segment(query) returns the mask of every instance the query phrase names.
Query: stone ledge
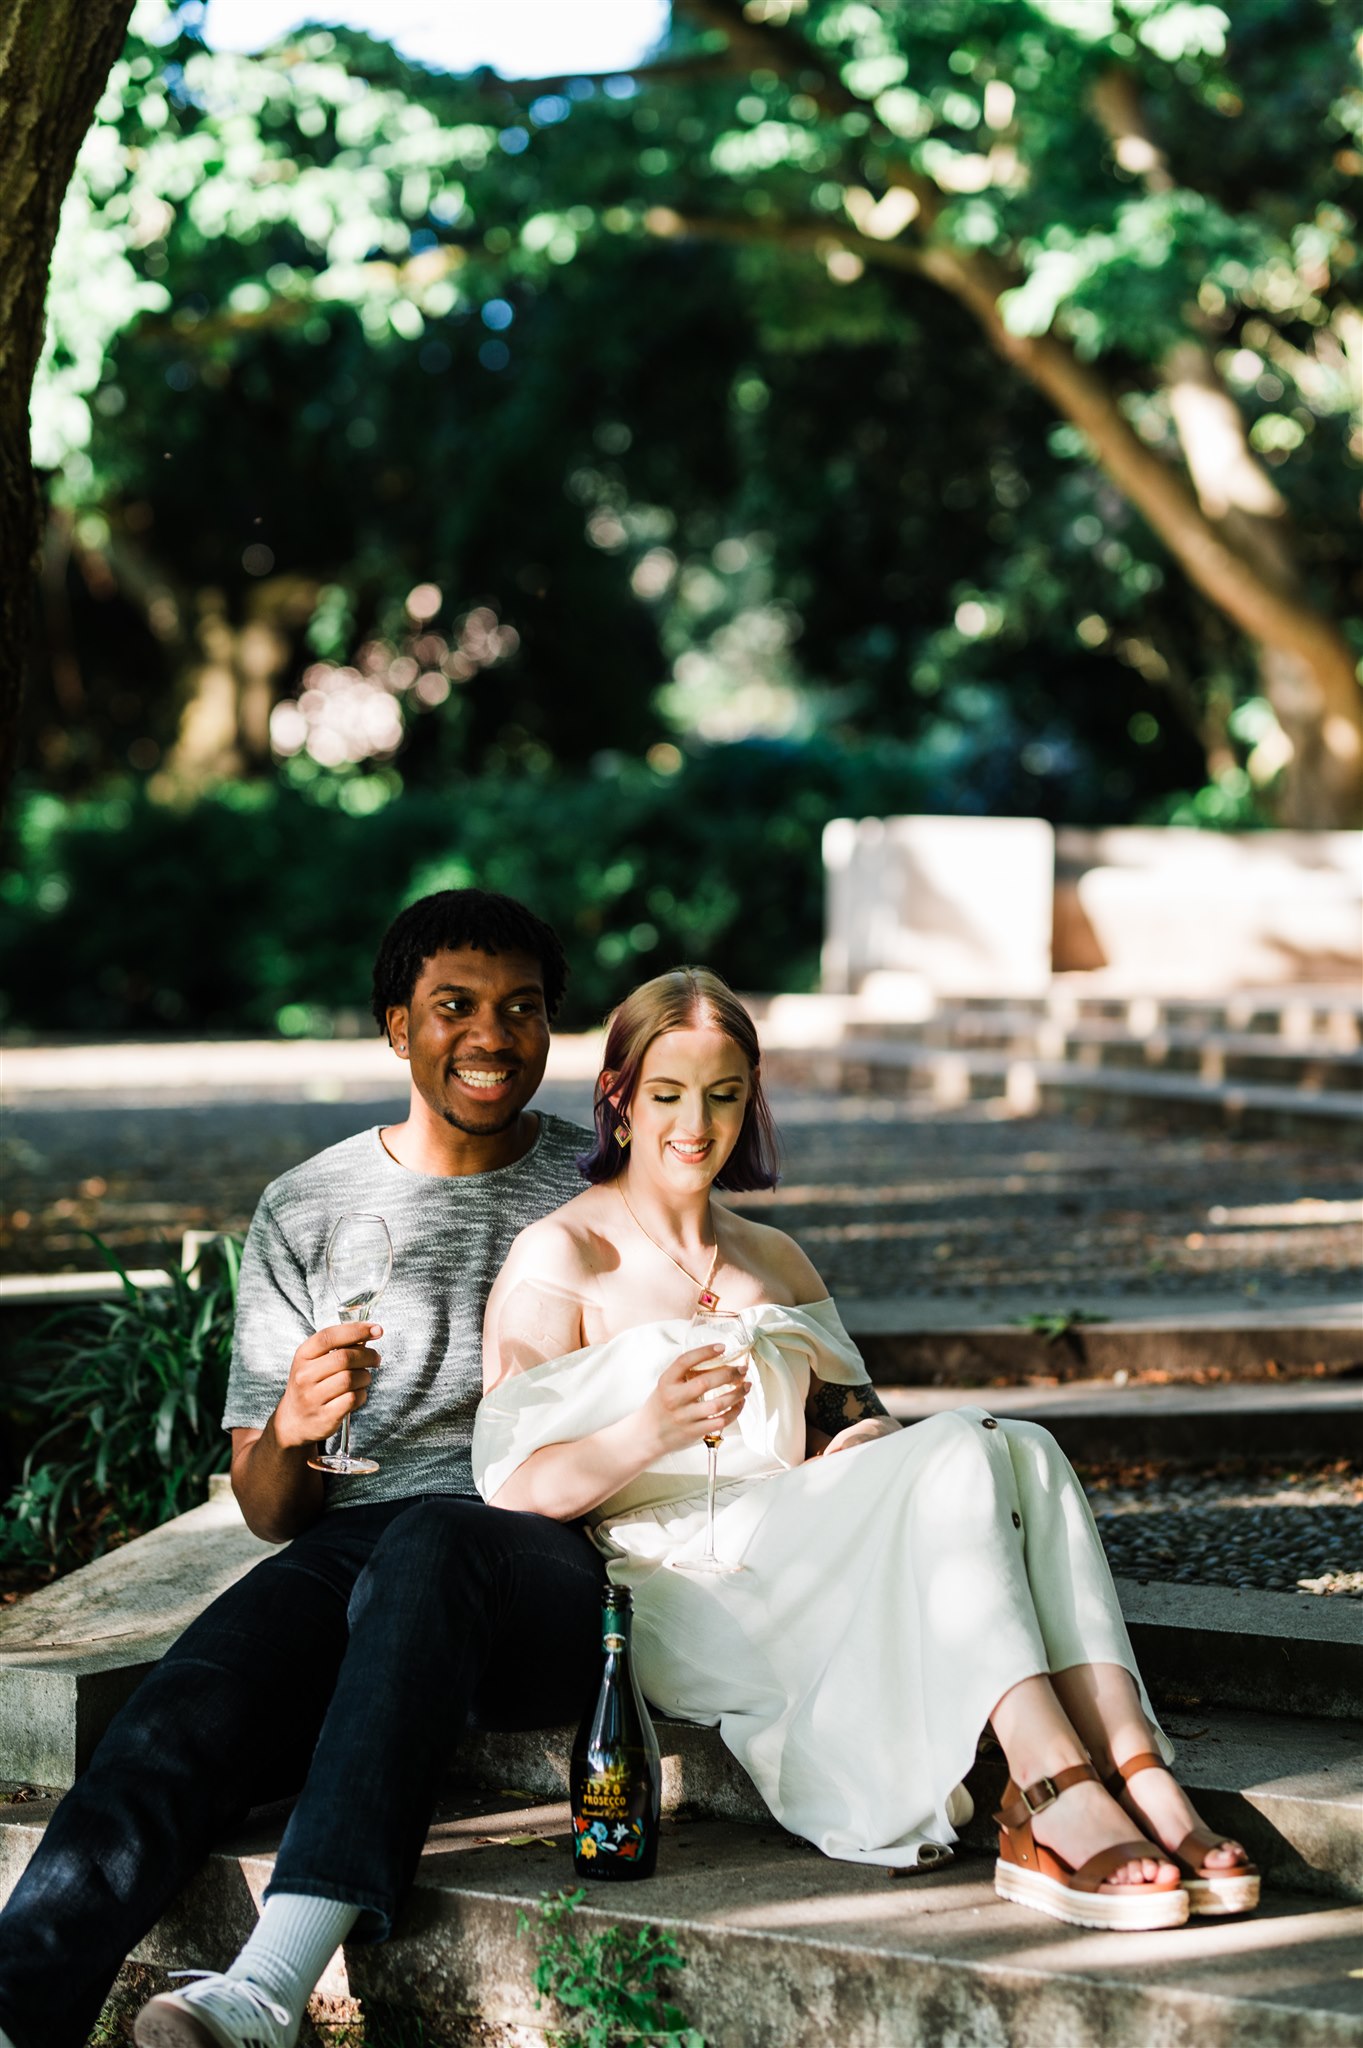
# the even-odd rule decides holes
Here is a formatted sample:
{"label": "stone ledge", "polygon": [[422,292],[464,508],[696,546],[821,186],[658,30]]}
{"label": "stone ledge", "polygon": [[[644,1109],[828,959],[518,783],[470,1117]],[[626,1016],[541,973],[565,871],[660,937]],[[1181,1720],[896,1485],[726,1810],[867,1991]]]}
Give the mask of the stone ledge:
{"label": "stone ledge", "polygon": [[1158,1584],[1118,1578],[1116,1586],[1136,1656],[1150,1692],[1157,1703],[1207,1705],[1345,1720],[1356,1717],[1363,1698],[1363,1603],[1347,1599],[1207,1586]]}
{"label": "stone ledge", "polygon": [[[924,1876],[893,1880],[880,1868],[833,1863],[775,1829],[722,1821],[666,1822],[659,1876],[639,1886],[594,1888],[578,1913],[582,1932],[648,1923],[673,1935],[686,1964],[669,1990],[716,2048],[903,2048],[912,2041],[961,2048],[1205,2048],[1208,2042],[1257,2048],[1354,2048],[1363,2038],[1355,1984],[1360,1914],[1273,1897],[1247,1921],[1199,1921],[1165,1934],[1123,1935],[1082,1932],[1000,1903],[993,1895],[988,1861],[971,1856]],[[424,2022],[433,2045],[477,2040],[476,2022],[537,2030],[555,2017],[533,2004],[534,1941],[517,1934],[517,1916],[572,1883],[563,1803],[454,1798],[439,1812],[394,1941],[377,1947],[350,1946],[329,1987]],[[263,1816],[216,1853],[135,1955],[151,1965],[221,1967],[248,1932],[271,1871],[279,1819]],[[42,1830],[44,1810],[0,1810],[0,1896],[6,1895]]]}
{"label": "stone ledge", "polygon": [[1363,1407],[1356,1384],[1338,1381],[1115,1387],[1106,1382],[1072,1382],[1058,1387],[950,1388],[894,1387],[881,1380],[881,1391],[890,1414],[906,1425],[963,1405],[981,1406],[1002,1417],[1036,1421],[1052,1432],[1069,1458],[1079,1464],[1109,1464],[1147,1461],[1172,1466],[1209,1466],[1240,1459],[1265,1463],[1320,1463],[1363,1454]]}
{"label": "stone ledge", "polygon": [[147,1671],[205,1606],[273,1549],[247,1530],[224,1474],[222,1483],[203,1504],[0,1612],[0,1778],[63,1787],[83,1768],[104,1728]]}
{"label": "stone ledge", "polygon": [[1150,1298],[1083,1296],[1083,1308],[1097,1320],[1077,1323],[1053,1340],[1008,1318],[1024,1318],[1046,1305],[1033,1294],[991,1303],[988,1322],[980,1321],[978,1304],[967,1300],[847,1299],[842,1305],[844,1320],[879,1385],[986,1385],[1036,1376],[1066,1380],[1109,1380],[1120,1371],[1133,1379],[1150,1370],[1179,1379],[1207,1375],[1250,1381],[1343,1372],[1363,1364],[1363,1301],[1291,1300],[1259,1308],[1227,1303],[1224,1297]]}
{"label": "stone ledge", "polygon": [[[224,1474],[209,1502],[0,1613],[0,1780],[61,1787],[72,1782],[110,1719],[149,1667],[205,1605],[273,1549],[246,1530]],[[1153,1697],[1165,1703],[1193,1702],[1341,1719],[1355,1715],[1363,1695],[1363,1605],[1352,1601],[1118,1580],[1118,1591]]]}

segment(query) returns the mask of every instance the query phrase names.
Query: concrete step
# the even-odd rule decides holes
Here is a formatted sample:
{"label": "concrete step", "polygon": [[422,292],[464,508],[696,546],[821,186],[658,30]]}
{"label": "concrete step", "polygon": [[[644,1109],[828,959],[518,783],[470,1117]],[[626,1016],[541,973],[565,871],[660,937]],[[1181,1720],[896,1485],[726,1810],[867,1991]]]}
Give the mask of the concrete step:
{"label": "concrete step", "polygon": [[[1334,1089],[1306,1090],[1254,1082],[1210,1082],[1191,1075],[1133,1070],[1021,1056],[999,1051],[939,1050],[880,1034],[852,1037],[811,1057],[815,1074],[845,1088],[860,1084],[873,1091],[883,1089],[892,1075],[929,1093],[943,1107],[985,1097],[1002,1097],[1016,1114],[1031,1114],[1042,1108],[1085,1106],[1139,1111],[1152,1108],[1177,1111],[1181,1118],[1284,1133],[1297,1129],[1350,1131],[1363,1124],[1363,1095]],[[779,1052],[774,1062],[777,1075],[785,1076]]]}
{"label": "concrete step", "polygon": [[1219,996],[1151,992],[1147,990],[1109,991],[1084,986],[1084,976],[1057,977],[1046,1001],[1047,1014],[1063,1022],[1089,1020],[1119,1021],[1138,1034],[1158,1029],[1217,1030],[1275,1036],[1290,1044],[1323,1040],[1343,1050],[1363,1044],[1363,1004],[1357,986],[1302,985],[1273,990],[1242,989]]}
{"label": "concrete step", "polygon": [[[203,1607],[271,1549],[248,1533],[224,1480],[208,1503],[18,1603],[0,1615],[0,1780],[59,1787],[72,1783],[109,1720],[150,1666]],[[1117,1579],[1118,1592],[1153,1696],[1158,1700],[1344,1719],[1356,1714],[1363,1691],[1363,1602],[1305,1594],[1283,1594]]]}
{"label": "concrete step", "polygon": [[[996,1900],[989,1860],[970,1854],[924,1875],[898,1880],[879,1868],[832,1863],[769,1824],[676,1818],[665,1823],[658,1875],[640,1885],[592,1888],[573,1918],[578,1935],[649,1925],[671,1936],[684,1962],[667,1991],[714,2048],[901,2048],[914,2041],[949,2048],[1203,2048],[1210,2042],[1269,2048],[1340,2048],[1363,2041],[1356,1977],[1363,1917],[1357,1909],[1271,1891],[1261,1911],[1245,1920],[1199,1920],[1166,1934],[1120,1935],[1080,1931]],[[385,2012],[422,2025],[429,2045],[498,2041],[526,2048],[565,2016],[534,2004],[535,1932],[519,1933],[518,1919],[573,1883],[567,1847],[568,1807],[559,1799],[524,1800],[511,1794],[454,1796],[441,1807],[422,1856],[414,1892],[391,1943],[346,1950],[323,1983],[337,2010],[354,1998],[370,2018]],[[152,1967],[221,1967],[247,1934],[272,1869],[280,1819],[263,1814],[216,1853],[135,1955]],[[0,1896],[5,1896],[39,1836],[48,1810],[37,1803],[0,1810]]]}
{"label": "concrete step", "polygon": [[[1244,1842],[1277,1887],[1363,1901],[1363,1833],[1358,1824],[1363,1791],[1363,1723],[1225,1709],[1200,1713],[1172,1710],[1164,1722],[1177,1747],[1179,1774],[1209,1823]],[[659,1718],[657,1725],[664,1759],[664,1810],[684,1815],[770,1825],[770,1816],[748,1776],[724,1747],[717,1731]],[[468,1738],[459,1750],[458,1779],[485,1795],[511,1788],[540,1800],[565,1798],[572,1728]],[[1006,1774],[1001,1757],[987,1740],[966,1783],[977,1810],[962,1839],[979,1850],[993,1846],[989,1817],[1000,1802]]]}
{"label": "concrete step", "polygon": [[1049,1429],[1073,1462],[1081,1464],[1158,1463],[1169,1466],[1207,1466],[1237,1460],[1290,1464],[1363,1457],[1363,1396],[1356,1381],[1312,1381],[1213,1385],[1114,1385],[1101,1381],[1072,1382],[1061,1386],[1028,1385],[999,1388],[881,1386],[881,1395],[890,1413],[906,1425],[959,1406],[983,1406],[996,1415],[1035,1421]]}
{"label": "concrete step", "polygon": [[1118,1578],[1114,1581],[1137,1659],[1153,1701],[1161,1707],[1225,1708],[1349,1720],[1356,1717],[1363,1699],[1363,1603],[1349,1598]]}
{"label": "concrete step", "polygon": [[882,1026],[895,1031],[939,1023],[962,1034],[1034,1029],[1048,1022],[1067,1029],[1107,1025],[1142,1039],[1159,1031],[1220,1032],[1269,1039],[1280,1045],[1348,1052],[1363,1046],[1363,1001],[1356,986],[1300,985],[1268,990],[1246,989],[1215,994],[1152,990],[1097,972],[1053,975],[1049,990],[1035,995],[942,995],[914,974],[874,974],[859,992],[746,997],[766,1049],[835,1044],[847,1031]]}
{"label": "concrete step", "polygon": [[1253,1080],[1312,1090],[1363,1090],[1363,1049],[1338,1047],[1323,1037],[1294,1044],[1275,1034],[1160,1028],[1136,1035],[1123,1024],[1100,1019],[1072,1024],[1011,1011],[963,1013],[947,1010],[924,1022],[887,1030],[883,1024],[852,1027],[845,1042],[853,1045],[864,1037],[881,1037],[934,1049],[994,1051],[1020,1058],[1094,1066],[1195,1074],[1207,1082]]}
{"label": "concrete step", "polygon": [[[847,1326],[877,1384],[987,1386],[1005,1381],[1138,1379],[1150,1372],[1171,1379],[1226,1380],[1297,1379],[1363,1369],[1363,1301],[1288,1297],[1262,1309],[1227,1302],[1224,1295],[1179,1297],[1085,1294],[1079,1320],[1058,1331],[1027,1327],[1040,1312],[1038,1292],[994,1295],[983,1321],[976,1297],[845,1297],[840,1303]],[[104,1271],[62,1274],[18,1274],[0,1277],[0,1332],[7,1348],[32,1334],[54,1312],[121,1297],[119,1276]],[[128,1275],[138,1287],[160,1288],[170,1284],[165,1269],[137,1269]],[[1308,1205],[1293,1204],[1281,1220],[1309,1223]],[[1334,1211],[1353,1205],[1321,1203],[1322,1224],[1341,1221]]]}
{"label": "concrete step", "polygon": [[0,1779],[60,1787],[68,1785],[84,1766],[105,1727],[148,1670],[207,1604],[273,1549],[248,1531],[224,1474],[210,1484],[210,1500],[0,1612]]}
{"label": "concrete step", "polygon": [[1120,1373],[1127,1384],[1153,1372],[1172,1380],[1272,1380],[1336,1374],[1363,1367],[1363,1302],[1289,1297],[1262,1309],[1228,1304],[1224,1296],[1084,1296],[1082,1318],[1056,1333],[1025,1326],[1041,1309],[1065,1311],[1065,1304],[1040,1303],[1036,1293],[994,1297],[982,1322],[976,1299],[850,1298],[841,1302],[844,1319],[877,1385],[987,1385],[1028,1380],[1111,1380]]}

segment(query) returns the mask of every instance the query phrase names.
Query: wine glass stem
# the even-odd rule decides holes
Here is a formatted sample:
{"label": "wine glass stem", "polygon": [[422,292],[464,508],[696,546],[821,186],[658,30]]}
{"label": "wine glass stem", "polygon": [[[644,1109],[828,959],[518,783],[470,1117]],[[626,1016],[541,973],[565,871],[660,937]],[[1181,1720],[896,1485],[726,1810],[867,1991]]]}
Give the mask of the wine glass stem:
{"label": "wine glass stem", "polygon": [[338,1454],[341,1459],[349,1458],[350,1451],[350,1415],[348,1411],[343,1416],[339,1431]]}
{"label": "wine glass stem", "polygon": [[715,1560],[715,1514],[718,1450],[718,1443],[707,1443],[708,1473],[707,1498],[707,1530],[705,1556],[707,1560]]}

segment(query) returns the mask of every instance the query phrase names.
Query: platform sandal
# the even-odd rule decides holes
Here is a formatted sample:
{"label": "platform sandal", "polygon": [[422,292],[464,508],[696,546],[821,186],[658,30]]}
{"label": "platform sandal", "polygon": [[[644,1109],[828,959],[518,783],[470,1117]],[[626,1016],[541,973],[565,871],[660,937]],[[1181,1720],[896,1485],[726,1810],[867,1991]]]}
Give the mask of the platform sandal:
{"label": "platform sandal", "polygon": [[[1176,1848],[1161,1852],[1180,1868],[1192,1915],[1208,1916],[1249,1912],[1260,1904],[1261,1872],[1248,1858],[1236,1865],[1208,1866],[1205,1859],[1212,1850],[1226,1845],[1230,1838],[1216,1836],[1200,1824],[1191,1829]],[[1163,1758],[1152,1751],[1134,1754],[1104,1778],[1105,1787],[1130,1811],[1129,1780],[1148,1768],[1169,1769]]]}
{"label": "platform sandal", "polygon": [[1137,1838],[1098,1852],[1076,1870],[1033,1837],[1032,1820],[1051,1806],[1070,1787],[1084,1780],[1101,1781],[1092,1763],[1070,1766],[1020,1791],[1009,1778],[1000,1809],[994,1816],[1000,1830],[994,1888],[1000,1897],[1077,1926],[1123,1931],[1164,1929],[1182,1925],[1189,1916],[1189,1899],[1177,1877],[1102,1892],[1098,1887],[1125,1863],[1152,1858],[1166,1863],[1172,1860],[1148,1841]]}

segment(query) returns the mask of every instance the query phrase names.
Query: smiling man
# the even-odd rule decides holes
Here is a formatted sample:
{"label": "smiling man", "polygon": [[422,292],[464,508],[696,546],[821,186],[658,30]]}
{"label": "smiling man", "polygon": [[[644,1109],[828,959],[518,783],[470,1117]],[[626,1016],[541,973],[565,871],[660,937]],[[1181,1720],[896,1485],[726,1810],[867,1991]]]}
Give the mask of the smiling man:
{"label": "smiling man", "polygon": [[[581,1189],[576,1160],[590,1134],[532,1107],[567,970],[554,932],[513,899],[468,889],[424,898],[402,913],[384,937],[374,968],[374,1016],[412,1077],[406,1120],[361,1132],[287,1172],[261,1196],[242,1262],[228,1408],[234,1490],[255,1533],[287,1544],[201,1614],[111,1725],[88,1770],[62,1802],[0,1921],[0,2048],[81,2048],[117,1969],[221,1835],[253,1805],[297,1792],[257,1931],[229,1968],[152,1999],[135,2022],[140,2048],[292,2048],[309,1992],[342,1939],[383,1939],[415,1872],[441,1773],[465,1724],[519,1729],[574,1719],[598,1676],[600,1559],[576,1529],[483,1505],[472,1486],[468,1447],[481,1385],[481,1328],[486,1297],[515,1235]],[[355,1210],[383,1216],[393,1244],[393,1271],[376,1322],[337,1322],[324,1251],[336,1217]],[[348,1412],[374,1473],[333,1478],[308,1463]]]}

